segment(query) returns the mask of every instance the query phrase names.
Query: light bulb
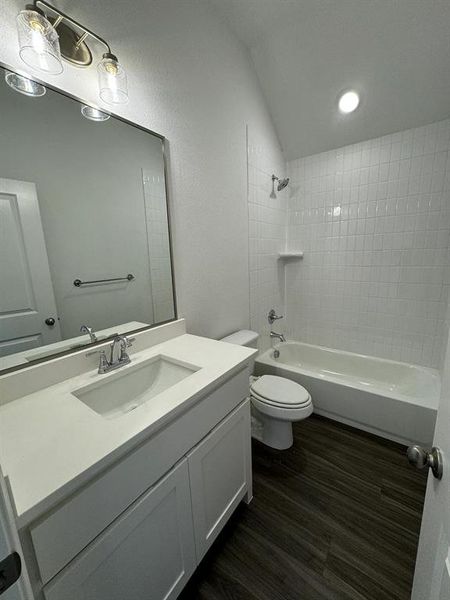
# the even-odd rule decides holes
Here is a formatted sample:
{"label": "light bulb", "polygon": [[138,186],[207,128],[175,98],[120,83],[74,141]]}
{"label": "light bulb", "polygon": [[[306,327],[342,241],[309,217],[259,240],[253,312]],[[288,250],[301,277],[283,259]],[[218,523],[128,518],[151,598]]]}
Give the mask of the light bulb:
{"label": "light bulb", "polygon": [[102,100],[107,103],[112,104],[119,104],[126,103],[128,99],[127,79],[125,71],[118,61],[116,56],[110,53],[105,53],[101,61],[98,66],[99,93]]}
{"label": "light bulb", "polygon": [[40,16],[38,14],[31,11],[29,11],[31,14],[28,19],[28,26],[35,31],[40,32],[41,34],[45,32],[45,27],[41,21],[36,17]]}
{"label": "light bulb", "polygon": [[118,74],[118,67],[117,63],[111,60],[105,61],[104,66],[104,67],[108,74],[115,76]]}
{"label": "light bulb", "polygon": [[341,95],[338,106],[340,111],[345,114],[353,112],[359,106],[360,100],[358,93],[352,90],[349,90]]}
{"label": "light bulb", "polygon": [[22,60],[30,67],[52,74],[58,74],[62,72],[63,68],[61,58],[58,35],[55,29],[42,12],[34,6],[27,6],[25,10],[20,11],[17,17],[17,28],[20,48],[19,53]]}

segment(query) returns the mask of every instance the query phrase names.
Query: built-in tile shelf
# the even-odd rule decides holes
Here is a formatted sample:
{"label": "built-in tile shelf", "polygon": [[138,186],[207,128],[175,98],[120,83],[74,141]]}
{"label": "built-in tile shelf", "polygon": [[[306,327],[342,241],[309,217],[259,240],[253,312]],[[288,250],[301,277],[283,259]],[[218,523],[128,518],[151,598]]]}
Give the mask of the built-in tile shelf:
{"label": "built-in tile shelf", "polygon": [[300,251],[298,252],[293,252],[283,251],[285,252],[280,252],[278,255],[279,260],[287,260],[302,259],[304,254],[304,253]]}

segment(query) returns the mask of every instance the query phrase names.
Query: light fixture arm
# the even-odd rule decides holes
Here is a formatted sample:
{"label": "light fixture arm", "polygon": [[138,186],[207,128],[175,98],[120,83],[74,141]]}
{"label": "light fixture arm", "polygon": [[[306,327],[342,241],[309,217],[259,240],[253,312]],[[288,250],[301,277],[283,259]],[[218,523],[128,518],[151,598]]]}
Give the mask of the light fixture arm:
{"label": "light fixture arm", "polygon": [[83,32],[78,41],[80,45],[87,37],[91,37],[103,46],[108,54],[112,54],[109,44],[101,37],[61,11],[43,0],[34,0],[33,5],[39,12],[46,14],[50,12],[52,16],[56,16],[56,22],[52,25],[56,28],[62,21],[65,21]]}

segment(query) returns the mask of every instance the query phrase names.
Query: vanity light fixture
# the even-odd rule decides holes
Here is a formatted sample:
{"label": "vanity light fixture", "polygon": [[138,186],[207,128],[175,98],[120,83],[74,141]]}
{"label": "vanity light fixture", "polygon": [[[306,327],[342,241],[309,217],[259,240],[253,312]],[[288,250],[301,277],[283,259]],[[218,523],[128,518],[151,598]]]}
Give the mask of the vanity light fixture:
{"label": "vanity light fixture", "polygon": [[19,40],[20,56],[27,65],[50,74],[60,74],[63,69],[61,59],[81,68],[90,67],[93,61],[93,53],[87,42],[92,40],[103,47],[102,59],[98,65],[98,74],[99,94],[102,100],[110,104],[121,104],[127,102],[128,98],[127,79],[125,70],[111,50],[109,44],[102,38],[78,22],[43,0],[34,0],[34,4],[27,4],[24,10],[20,11],[17,17],[17,27]]}
{"label": "vanity light fixture", "polygon": [[35,5],[29,4],[24,9],[20,11],[16,19],[20,50],[19,54],[24,63],[31,67],[45,72],[51,74],[58,74],[63,71],[59,43],[59,37],[54,27],[47,18],[43,10]]}
{"label": "vanity light fixture", "polygon": [[338,105],[341,113],[348,114],[354,111],[359,106],[360,100],[359,94],[353,90],[348,90],[340,96]]}
{"label": "vanity light fixture", "polygon": [[43,85],[23,75],[5,70],[5,75],[4,75],[6,83],[13,89],[18,92],[27,96],[34,97],[39,97],[45,95],[47,89]]}
{"label": "vanity light fixture", "polygon": [[99,91],[101,99],[105,102],[111,104],[117,104],[126,103],[128,99],[127,80],[126,73],[122,66],[119,64],[116,56],[109,52],[104,54],[102,60],[98,65],[98,71]]}
{"label": "vanity light fixture", "polygon": [[110,115],[94,107],[88,105],[82,104],[81,107],[81,114],[89,120],[97,122],[103,122],[109,119]]}

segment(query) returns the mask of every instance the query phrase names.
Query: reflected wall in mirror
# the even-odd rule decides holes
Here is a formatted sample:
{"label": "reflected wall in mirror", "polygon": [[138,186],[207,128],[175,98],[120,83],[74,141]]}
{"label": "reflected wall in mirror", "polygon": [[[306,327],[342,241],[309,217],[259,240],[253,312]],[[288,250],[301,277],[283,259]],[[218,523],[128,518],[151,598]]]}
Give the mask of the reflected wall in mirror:
{"label": "reflected wall in mirror", "polygon": [[[141,128],[114,117],[101,122],[93,122],[82,115],[80,102],[56,91],[48,90],[45,96],[33,98],[17,93],[6,85],[2,71],[0,86],[0,368],[5,369],[40,359],[90,343],[94,335],[99,341],[113,334],[131,331],[175,318],[175,311],[165,179],[163,138]],[[83,325],[92,328],[91,336],[87,329],[79,332]]]}

